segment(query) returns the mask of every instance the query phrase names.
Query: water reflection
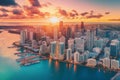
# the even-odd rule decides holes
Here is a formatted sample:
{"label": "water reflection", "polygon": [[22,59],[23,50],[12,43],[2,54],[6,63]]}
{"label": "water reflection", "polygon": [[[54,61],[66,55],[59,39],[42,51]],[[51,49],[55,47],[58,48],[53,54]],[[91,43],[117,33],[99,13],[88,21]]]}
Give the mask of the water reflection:
{"label": "water reflection", "polygon": [[59,68],[59,61],[56,60],[55,63],[55,68],[58,72]]}
{"label": "water reflection", "polygon": [[72,64],[68,63],[66,63],[66,66],[69,70],[72,66]]}
{"label": "water reflection", "polygon": [[49,58],[49,66],[51,66],[52,60],[53,59]]}
{"label": "water reflection", "polygon": [[75,64],[74,64],[74,71],[75,73],[77,69],[77,65]]}

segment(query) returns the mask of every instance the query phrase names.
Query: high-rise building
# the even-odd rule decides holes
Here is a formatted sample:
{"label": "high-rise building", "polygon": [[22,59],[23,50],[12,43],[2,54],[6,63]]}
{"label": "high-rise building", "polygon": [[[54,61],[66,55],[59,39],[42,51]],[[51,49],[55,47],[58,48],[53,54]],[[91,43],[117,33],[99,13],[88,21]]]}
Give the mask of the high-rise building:
{"label": "high-rise building", "polygon": [[120,32],[118,35],[118,39],[120,42]]}
{"label": "high-rise building", "polygon": [[117,39],[115,39],[110,42],[112,43],[116,43],[118,49],[120,49],[120,41]]}
{"label": "high-rise building", "polygon": [[54,41],[57,41],[58,39],[58,27],[54,27]]}
{"label": "high-rise building", "polygon": [[60,21],[59,24],[59,29],[61,33],[62,31],[64,26],[63,25],[63,21]]}
{"label": "high-rise building", "polygon": [[84,61],[86,62],[89,57],[89,51],[85,51],[84,54]]}
{"label": "high-rise building", "polygon": [[92,28],[91,30],[87,30],[87,37],[86,35],[87,45],[86,46],[87,50],[91,51],[94,45],[94,30]]}
{"label": "high-rise building", "polygon": [[47,51],[47,45],[46,41],[43,41],[41,46],[40,47],[40,52],[41,54],[45,54]]}
{"label": "high-rise building", "polygon": [[68,48],[72,49],[72,52],[76,51],[75,50],[75,48],[74,39],[69,39],[68,42]]}
{"label": "high-rise building", "polygon": [[93,50],[93,52],[97,53],[95,54],[100,54],[101,53],[101,49],[98,47],[94,47]]}
{"label": "high-rise building", "polygon": [[33,39],[33,32],[29,32],[29,40],[32,41]]}
{"label": "high-rise building", "polygon": [[63,42],[59,42],[59,55],[63,55],[65,51],[65,43]]}
{"label": "high-rise building", "polygon": [[79,26],[77,25],[75,25],[75,32],[79,32]]}
{"label": "high-rise building", "polygon": [[56,49],[57,43],[58,42],[55,41],[51,42],[51,54],[50,52],[51,57],[54,57],[56,53]]}
{"label": "high-rise building", "polygon": [[104,57],[108,57],[109,59],[110,55],[110,48],[109,47],[105,47],[104,50]]}
{"label": "high-rise building", "polygon": [[81,62],[85,62],[84,55],[85,54],[80,54],[79,57],[79,61]]}
{"label": "high-rise building", "polygon": [[103,66],[109,68],[111,67],[111,62],[110,58],[104,58],[103,61]]}
{"label": "high-rise building", "polygon": [[72,51],[69,47],[69,49],[67,49],[66,58],[68,61],[71,60],[72,60]]}
{"label": "high-rise building", "polygon": [[64,42],[65,44],[65,37],[63,36],[62,35],[59,39],[60,42]]}
{"label": "high-rise building", "polygon": [[91,58],[87,60],[87,66],[92,66],[92,67],[96,66],[97,62],[96,59]]}
{"label": "high-rise building", "polygon": [[111,69],[119,69],[119,61],[114,59],[111,59]]}
{"label": "high-rise building", "polygon": [[76,51],[74,54],[74,62],[77,63],[79,62],[79,54],[80,56],[79,52]]}
{"label": "high-rise building", "polygon": [[85,29],[84,22],[81,22],[81,31],[83,35],[85,33]]}
{"label": "high-rise building", "polygon": [[111,43],[110,46],[110,56],[113,57],[118,57],[119,50],[117,44],[115,43]]}
{"label": "high-rise building", "polygon": [[67,37],[67,39],[72,38],[72,30],[69,26],[67,29],[66,39]]}
{"label": "high-rise building", "polygon": [[102,49],[104,46],[104,40],[101,38],[99,38],[95,40],[95,45],[94,43],[95,47],[98,47]]}
{"label": "high-rise building", "polygon": [[20,43],[23,44],[25,43],[26,39],[26,31],[22,30],[20,33]]}
{"label": "high-rise building", "polygon": [[99,32],[100,34],[100,29],[98,28],[96,28],[96,36],[100,36],[100,35]]}
{"label": "high-rise building", "polygon": [[86,41],[82,38],[75,38],[75,49],[80,52],[84,52],[85,42]]}

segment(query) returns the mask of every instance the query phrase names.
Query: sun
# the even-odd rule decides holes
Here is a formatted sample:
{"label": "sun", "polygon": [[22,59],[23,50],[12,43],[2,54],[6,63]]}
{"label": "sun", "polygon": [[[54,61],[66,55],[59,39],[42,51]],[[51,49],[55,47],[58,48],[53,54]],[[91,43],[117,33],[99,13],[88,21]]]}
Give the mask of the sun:
{"label": "sun", "polygon": [[59,18],[55,17],[52,17],[49,19],[51,23],[56,23],[60,21]]}

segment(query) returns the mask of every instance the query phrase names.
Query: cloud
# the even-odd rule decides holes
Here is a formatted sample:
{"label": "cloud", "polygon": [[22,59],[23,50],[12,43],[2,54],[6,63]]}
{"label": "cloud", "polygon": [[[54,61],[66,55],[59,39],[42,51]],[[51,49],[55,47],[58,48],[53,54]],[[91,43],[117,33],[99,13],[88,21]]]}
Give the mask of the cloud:
{"label": "cloud", "polygon": [[91,10],[90,12],[86,12],[85,15],[83,14],[86,19],[96,18],[100,18],[104,16],[103,14],[99,13],[100,14],[95,14],[95,11]]}
{"label": "cloud", "polygon": [[106,15],[110,14],[110,12],[105,12]]}
{"label": "cloud", "polygon": [[16,0],[0,0],[0,5],[3,6],[9,6],[14,5],[14,6],[18,4],[14,1]]}
{"label": "cloud", "polygon": [[66,10],[58,8],[60,9],[58,11],[62,16],[67,17],[68,15],[68,14]]}
{"label": "cloud", "polygon": [[35,7],[31,6],[31,7],[28,6],[24,6],[24,11],[28,14],[26,15],[31,15],[31,16],[35,14],[39,14],[39,9]]}
{"label": "cloud", "polygon": [[19,15],[12,15],[10,16],[9,14],[9,18],[12,19],[26,19],[26,16],[22,15],[17,16]]}
{"label": "cloud", "polygon": [[6,9],[2,7],[1,6],[0,11],[4,12],[8,12],[10,11]]}
{"label": "cloud", "polygon": [[120,18],[116,18],[118,19],[107,19],[110,21],[120,21]]}
{"label": "cloud", "polygon": [[90,13],[88,12],[84,12],[79,15],[84,16],[85,16]]}
{"label": "cloud", "polygon": [[31,18],[29,17],[36,18],[44,18],[50,16],[50,13],[48,12],[43,12],[40,10],[41,9],[33,6],[29,7],[30,6],[24,6],[24,10],[27,16],[27,17]]}
{"label": "cloud", "polygon": [[48,2],[40,5],[42,6],[40,7],[48,7],[52,5],[52,3]]}
{"label": "cloud", "polygon": [[12,12],[13,14],[18,15],[22,15],[23,11],[18,9],[13,9]]}
{"label": "cloud", "polygon": [[0,17],[7,17],[9,15],[6,13],[2,13],[4,14],[0,15]]}
{"label": "cloud", "polygon": [[47,3],[48,5],[52,5],[52,3],[48,2]]}
{"label": "cloud", "polygon": [[70,11],[69,16],[73,18],[76,17],[76,14],[75,14],[71,12]]}
{"label": "cloud", "polygon": [[77,16],[80,14],[75,10],[71,10],[73,11],[71,12]]}
{"label": "cloud", "polygon": [[86,16],[87,19],[94,18],[100,18],[104,16],[101,14],[93,14],[91,15]]}
{"label": "cloud", "polygon": [[38,0],[29,0],[30,4],[35,7],[41,7],[41,6]]}

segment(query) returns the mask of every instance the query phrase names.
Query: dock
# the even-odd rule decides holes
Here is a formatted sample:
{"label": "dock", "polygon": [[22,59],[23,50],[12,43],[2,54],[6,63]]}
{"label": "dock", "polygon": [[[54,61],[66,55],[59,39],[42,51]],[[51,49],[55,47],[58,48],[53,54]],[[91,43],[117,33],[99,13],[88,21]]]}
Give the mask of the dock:
{"label": "dock", "polygon": [[120,72],[118,72],[114,77],[113,76],[111,80],[116,80],[116,78],[120,76]]}

